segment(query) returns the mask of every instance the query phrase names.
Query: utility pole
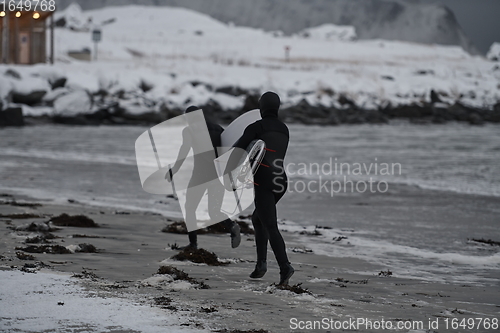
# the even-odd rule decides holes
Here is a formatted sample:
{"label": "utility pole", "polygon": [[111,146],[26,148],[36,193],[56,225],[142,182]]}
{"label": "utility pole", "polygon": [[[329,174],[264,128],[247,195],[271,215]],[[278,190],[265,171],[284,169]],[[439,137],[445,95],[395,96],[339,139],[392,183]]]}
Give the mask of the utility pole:
{"label": "utility pole", "polygon": [[98,42],[101,41],[102,36],[101,35],[101,30],[96,28],[92,32],[92,39],[94,42],[94,61],[97,61],[98,46]]}

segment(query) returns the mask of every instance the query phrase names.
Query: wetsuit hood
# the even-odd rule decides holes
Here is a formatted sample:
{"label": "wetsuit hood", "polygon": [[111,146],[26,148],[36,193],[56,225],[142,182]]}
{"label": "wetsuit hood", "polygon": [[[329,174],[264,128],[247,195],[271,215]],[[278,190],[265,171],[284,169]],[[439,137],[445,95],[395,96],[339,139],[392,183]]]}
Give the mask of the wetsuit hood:
{"label": "wetsuit hood", "polygon": [[277,117],[278,115],[278,111],[280,107],[280,99],[278,95],[276,93],[272,92],[265,92],[261,97],[259,101],[260,112],[262,117],[262,118],[269,117]]}
{"label": "wetsuit hood", "polygon": [[186,113],[184,114],[188,113],[199,110],[200,108],[196,106],[192,105],[193,106],[190,106],[186,109],[184,113]]}

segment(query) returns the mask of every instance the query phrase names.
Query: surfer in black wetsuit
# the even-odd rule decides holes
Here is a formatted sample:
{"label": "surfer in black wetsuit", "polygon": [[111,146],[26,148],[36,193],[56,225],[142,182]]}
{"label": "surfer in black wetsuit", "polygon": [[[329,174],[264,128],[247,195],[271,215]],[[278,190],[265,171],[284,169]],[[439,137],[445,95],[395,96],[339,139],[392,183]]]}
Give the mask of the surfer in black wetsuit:
{"label": "surfer in black wetsuit", "polygon": [[252,216],[252,222],[254,227],[257,252],[257,263],[255,269],[251,274],[251,278],[262,278],[267,270],[267,243],[269,242],[280,268],[280,285],[287,284],[294,271],[287,257],[285,243],[278,228],[276,204],[286,192],[287,186],[287,178],[283,164],[289,141],[289,131],[287,126],[277,118],[280,105],[280,99],[278,95],[272,92],[267,92],[261,96],[259,103],[262,119],[248,126],[234,147],[240,148],[233,151],[226,167],[225,174],[229,171],[234,170],[241,158],[243,152],[254,139],[262,139],[266,145],[266,153],[254,177],[255,209]]}
{"label": "surfer in black wetsuit", "polygon": [[[220,183],[215,169],[214,160],[217,156],[217,147],[221,147],[221,134],[224,130],[221,126],[212,122],[205,120],[212,144],[213,150],[206,151],[206,142],[200,142],[201,138],[197,137],[197,133],[205,129],[197,129],[198,123],[192,124],[188,123],[188,127],[184,128],[182,133],[183,141],[176,162],[166,175],[166,180],[171,181],[174,174],[179,170],[191,149],[193,149],[193,154],[194,158],[192,175],[190,179],[186,193],[185,216],[186,221],[196,221],[196,210],[205,192],[207,192],[208,200],[208,210],[210,218],[214,221],[222,221],[231,235],[231,244],[232,248],[238,247],[241,241],[240,228],[238,224],[230,219],[221,210],[224,194],[224,187]],[[197,232],[195,230],[188,233],[189,245],[179,248],[197,248]],[[195,106],[191,106],[186,109],[185,113],[201,110]]]}

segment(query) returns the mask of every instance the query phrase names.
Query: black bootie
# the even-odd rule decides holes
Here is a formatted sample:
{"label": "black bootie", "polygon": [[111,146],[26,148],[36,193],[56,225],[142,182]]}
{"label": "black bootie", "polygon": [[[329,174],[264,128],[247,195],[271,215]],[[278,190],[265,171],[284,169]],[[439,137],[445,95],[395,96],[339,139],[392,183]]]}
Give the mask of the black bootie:
{"label": "black bootie", "polygon": [[258,260],[255,267],[254,271],[250,274],[250,278],[262,278],[265,274],[267,271],[267,263],[266,261]]}
{"label": "black bootie", "polygon": [[289,262],[288,264],[280,265],[280,280],[279,285],[288,285],[290,277],[293,275],[295,270],[294,269]]}

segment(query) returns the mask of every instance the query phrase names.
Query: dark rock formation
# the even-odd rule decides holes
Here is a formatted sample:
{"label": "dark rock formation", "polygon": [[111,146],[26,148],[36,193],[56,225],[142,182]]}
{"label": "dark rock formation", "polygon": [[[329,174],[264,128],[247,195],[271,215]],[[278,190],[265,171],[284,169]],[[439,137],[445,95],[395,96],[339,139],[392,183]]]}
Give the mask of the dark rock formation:
{"label": "dark rock formation", "polygon": [[37,104],[39,104],[42,100],[42,99],[47,92],[43,90],[38,90],[40,91],[33,91],[28,94],[24,94],[16,92],[12,92],[12,102],[20,104],[23,104],[31,106]]}
{"label": "dark rock formation", "polygon": [[23,115],[22,108],[16,107],[14,108],[8,108],[4,111],[0,111],[0,127],[7,126],[23,126],[24,124],[24,120]]}

